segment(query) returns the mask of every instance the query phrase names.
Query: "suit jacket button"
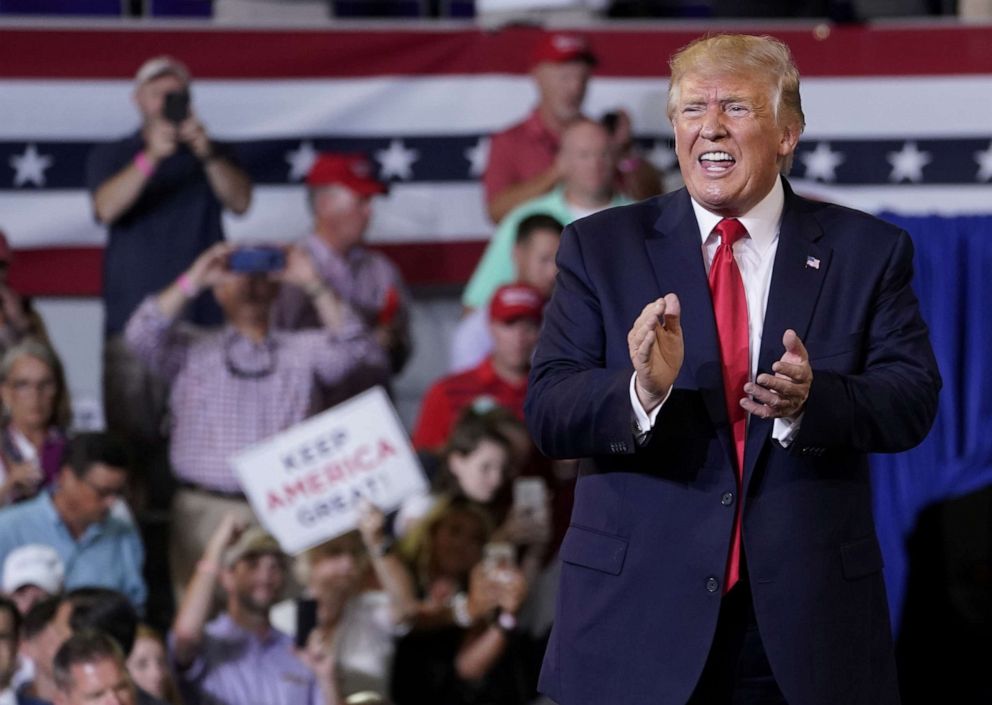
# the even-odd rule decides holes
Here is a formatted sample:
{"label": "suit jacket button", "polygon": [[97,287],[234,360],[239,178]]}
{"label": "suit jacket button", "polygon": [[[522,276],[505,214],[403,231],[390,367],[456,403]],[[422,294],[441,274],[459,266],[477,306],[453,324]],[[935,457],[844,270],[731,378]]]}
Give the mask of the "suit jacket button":
{"label": "suit jacket button", "polygon": [[718,591],[720,586],[719,580],[715,577],[711,576],[706,579],[705,585],[706,589],[710,593],[714,593]]}
{"label": "suit jacket button", "polygon": [[721,504],[728,507],[732,505],[734,501],[734,493],[729,491],[724,493],[721,497]]}

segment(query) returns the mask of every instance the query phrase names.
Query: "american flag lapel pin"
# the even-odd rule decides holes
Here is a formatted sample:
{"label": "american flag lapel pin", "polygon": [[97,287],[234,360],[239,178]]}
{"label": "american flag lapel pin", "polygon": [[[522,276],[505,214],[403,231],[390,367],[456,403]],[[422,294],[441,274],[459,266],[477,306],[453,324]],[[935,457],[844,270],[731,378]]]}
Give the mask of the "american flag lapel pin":
{"label": "american flag lapel pin", "polygon": [[818,270],[820,266],[820,261],[818,258],[811,256],[807,256],[805,264],[806,268],[810,268]]}

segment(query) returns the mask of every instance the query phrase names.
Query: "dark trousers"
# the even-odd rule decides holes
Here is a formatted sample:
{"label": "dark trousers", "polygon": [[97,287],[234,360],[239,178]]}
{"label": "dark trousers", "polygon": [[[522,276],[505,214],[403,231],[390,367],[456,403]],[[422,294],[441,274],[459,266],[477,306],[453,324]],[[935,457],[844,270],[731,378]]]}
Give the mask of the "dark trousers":
{"label": "dark trousers", "polygon": [[749,583],[745,577],[723,598],[715,636],[702,675],[687,705],[788,705],[774,679],[762,642],[755,617]]}

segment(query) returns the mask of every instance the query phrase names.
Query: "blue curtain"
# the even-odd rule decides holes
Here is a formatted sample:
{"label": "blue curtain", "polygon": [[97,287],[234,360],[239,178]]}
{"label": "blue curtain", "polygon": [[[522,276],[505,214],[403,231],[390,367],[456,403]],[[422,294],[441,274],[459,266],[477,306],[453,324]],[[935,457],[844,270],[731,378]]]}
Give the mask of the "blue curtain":
{"label": "blue curtain", "polygon": [[875,518],[885,562],[885,576],[894,628],[898,630],[905,596],[908,567],[906,541],[921,510],[934,503],[974,491],[992,483],[992,341],[992,216],[937,217],[909,217],[884,212],[881,217],[909,231],[915,245],[916,289],[943,379],[938,415],[932,432],[920,446],[906,453],[872,456],[872,477]]}

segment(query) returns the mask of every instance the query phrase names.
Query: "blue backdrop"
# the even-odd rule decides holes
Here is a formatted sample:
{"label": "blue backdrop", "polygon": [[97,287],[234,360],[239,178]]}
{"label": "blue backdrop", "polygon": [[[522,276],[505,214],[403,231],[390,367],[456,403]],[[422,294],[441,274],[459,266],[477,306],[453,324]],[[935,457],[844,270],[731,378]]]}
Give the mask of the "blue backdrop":
{"label": "blue backdrop", "polygon": [[916,247],[916,289],[943,379],[938,415],[933,429],[922,445],[906,453],[872,456],[872,472],[875,518],[885,562],[885,574],[894,628],[898,630],[905,596],[908,568],[906,540],[913,529],[919,512],[930,504],[976,490],[992,482],[992,338],[992,216],[938,217],[909,217],[884,212],[881,217],[909,231]]}

